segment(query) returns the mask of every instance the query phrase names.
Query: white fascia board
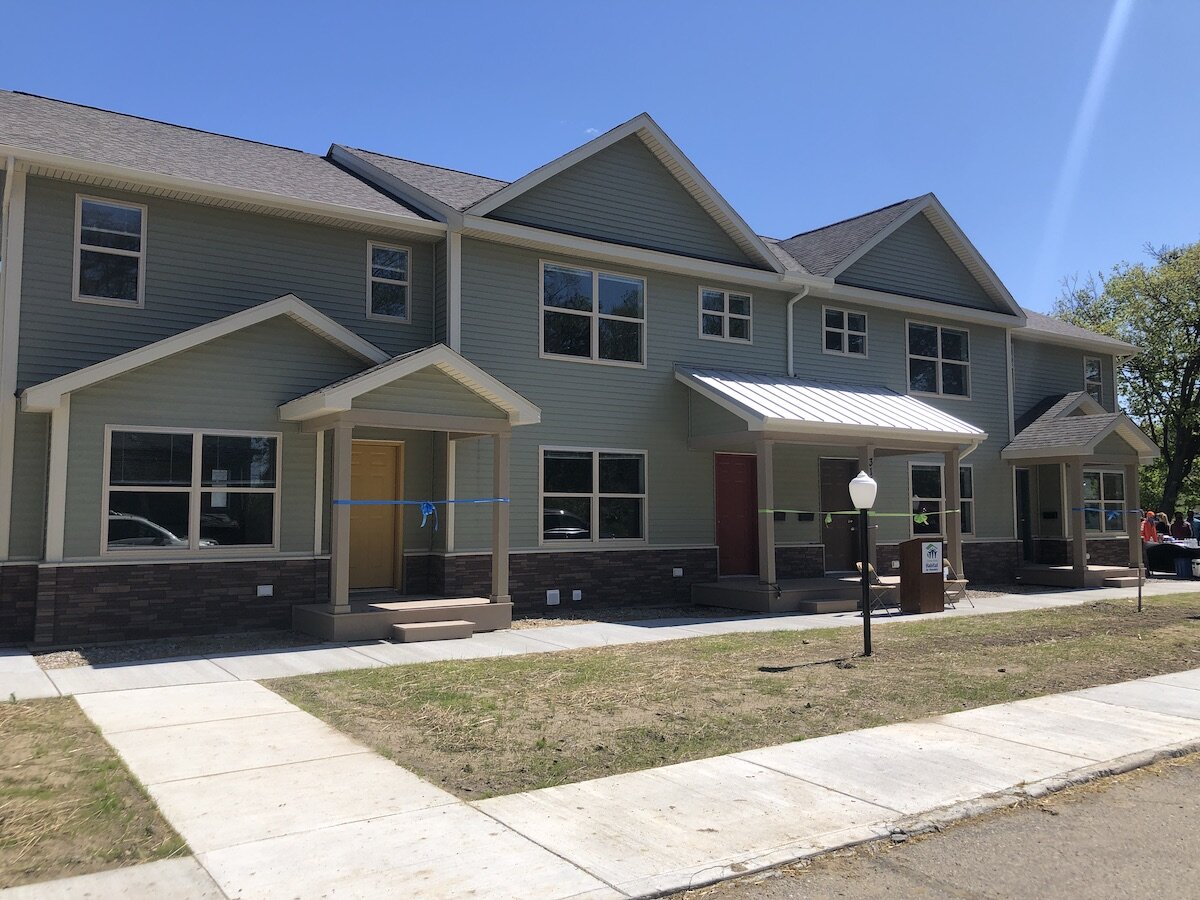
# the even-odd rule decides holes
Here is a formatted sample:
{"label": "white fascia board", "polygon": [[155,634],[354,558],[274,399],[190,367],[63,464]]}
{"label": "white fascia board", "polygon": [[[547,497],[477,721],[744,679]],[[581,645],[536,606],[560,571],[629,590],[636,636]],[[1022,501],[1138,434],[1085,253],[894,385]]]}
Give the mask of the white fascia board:
{"label": "white fascia board", "polygon": [[704,382],[687,372],[678,370],[674,373],[676,379],[707,399],[746,422],[748,431],[759,431],[764,430],[765,418],[756,411],[739,403],[726,395],[711,388]]}
{"label": "white fascia board", "polygon": [[308,305],[291,293],[128,352],[26,389],[21,395],[22,409],[31,412],[49,412],[59,406],[63,396],[281,315],[286,315],[348,352],[374,365],[383,362],[389,357],[382,350]]}
{"label": "white fascia board", "polygon": [[446,230],[446,223],[387,214],[333,203],[292,198],[266,191],[225,186],[202,180],[154,173],[132,168],[85,160],[65,155],[36,151],[0,143],[0,155],[12,155],[28,163],[66,170],[71,172],[239,202],[259,204],[284,211],[334,217],[372,226],[413,231],[430,234],[443,234]]}
{"label": "white fascia board", "polygon": [[464,213],[475,216],[485,216],[536,186],[632,135],[644,133],[661,148],[663,153],[682,170],[695,186],[682,185],[703,206],[709,201],[729,221],[729,227],[722,227],[742,248],[759,257],[759,262],[767,266],[770,271],[781,274],[784,270],[782,264],[760,238],[646,112],[637,116],[531,172],[468,208]]}
{"label": "white fascia board", "polygon": [[[830,300],[854,303],[914,313],[922,316],[975,323],[1013,329],[1015,337],[1024,320],[1018,320],[1013,315],[951,304],[828,282],[823,282],[814,288],[812,296]],[[790,275],[784,282],[791,283]]]}
{"label": "white fascia board", "polygon": [[1140,348],[1128,343],[1098,335],[1095,339],[1065,335],[1041,331],[1028,326],[1014,328],[1013,339],[1037,343],[1063,346],[1086,350],[1106,355],[1121,357],[1135,356],[1141,352]]}
{"label": "white fascia board", "polygon": [[788,432],[818,437],[824,434],[839,436],[856,437],[884,446],[888,438],[909,441],[923,441],[938,444],[956,445],[983,443],[989,435],[982,432],[954,432],[834,423],[824,423],[782,418],[764,417],[765,431]]}
{"label": "white fascia board", "polygon": [[718,280],[735,284],[753,284],[783,291],[792,287],[806,285],[815,286],[828,284],[823,280],[797,274],[789,276],[786,285],[783,276],[775,272],[717,262],[575,236],[524,225],[465,215],[463,232],[465,236],[626,265]]}
{"label": "white fascia board", "polygon": [[1016,460],[1051,459],[1063,457],[1083,457],[1091,454],[1085,445],[1077,444],[1043,448],[1021,449],[1013,450],[1007,447],[1001,451],[1001,458],[1007,460]]}
{"label": "white fascia board", "polygon": [[1092,454],[1100,443],[1115,432],[1120,432],[1120,436],[1136,451],[1140,459],[1150,460],[1158,457],[1161,453],[1160,449],[1136,425],[1128,416],[1123,413],[1107,427],[1088,442],[1084,449],[1088,455]]}
{"label": "white fascia board", "polygon": [[353,149],[334,143],[330,148],[328,155],[332,159],[369,183],[399,197],[404,201],[437,220],[455,225],[455,219],[461,225],[461,212],[394,175],[385,171],[370,161],[355,153]]}

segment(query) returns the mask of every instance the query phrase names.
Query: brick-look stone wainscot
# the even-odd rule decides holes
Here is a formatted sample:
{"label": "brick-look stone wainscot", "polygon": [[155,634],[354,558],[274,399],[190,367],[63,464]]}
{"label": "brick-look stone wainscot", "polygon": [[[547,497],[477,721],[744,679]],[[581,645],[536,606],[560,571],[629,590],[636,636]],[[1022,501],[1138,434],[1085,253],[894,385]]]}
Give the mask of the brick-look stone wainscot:
{"label": "brick-look stone wainscot", "polygon": [[[716,581],[717,553],[714,549],[581,551],[518,553],[510,554],[510,591],[515,608],[528,611],[546,608],[546,590],[560,590],[560,607],[585,607],[599,605],[657,606],[662,605],[690,605],[690,588],[693,583]],[[448,596],[489,596],[491,591],[490,554],[446,556],[441,594]],[[571,600],[572,590],[582,590],[582,602],[576,603]],[[683,568],[683,577],[672,576],[673,568]]]}
{"label": "brick-look stone wainscot", "polygon": [[34,639],[38,568],[36,564],[0,565],[0,646],[28,643]]}
{"label": "brick-look stone wainscot", "polygon": [[[1090,539],[1086,542],[1090,565],[1129,566],[1129,545],[1127,537],[1110,539]],[[1073,564],[1073,545],[1070,539],[1040,539],[1035,542],[1035,557],[1038,564],[1064,566]]]}
{"label": "brick-look stone wainscot", "polygon": [[1019,542],[963,542],[963,577],[976,584],[1012,584],[1016,582],[1016,576],[1021,560],[1021,546]]}
{"label": "brick-look stone wainscot", "polygon": [[[318,558],[219,562],[191,562],[40,566],[37,571],[37,601],[35,642],[42,645],[79,644],[291,627],[293,605],[328,601],[329,562]],[[257,585],[273,585],[273,597],[257,597]]]}
{"label": "brick-look stone wainscot", "polygon": [[776,579],[817,578],[824,576],[824,545],[807,545],[809,546],[776,547]]}

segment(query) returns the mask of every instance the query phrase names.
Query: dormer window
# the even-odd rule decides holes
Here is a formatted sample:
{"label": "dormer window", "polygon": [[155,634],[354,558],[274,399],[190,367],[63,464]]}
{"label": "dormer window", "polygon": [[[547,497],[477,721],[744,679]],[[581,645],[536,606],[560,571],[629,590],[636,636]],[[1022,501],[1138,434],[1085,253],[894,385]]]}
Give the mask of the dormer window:
{"label": "dormer window", "polygon": [[78,195],[76,203],[76,224],[74,301],[123,306],[141,307],[144,303],[144,256],[146,225],[146,210],[144,206]]}

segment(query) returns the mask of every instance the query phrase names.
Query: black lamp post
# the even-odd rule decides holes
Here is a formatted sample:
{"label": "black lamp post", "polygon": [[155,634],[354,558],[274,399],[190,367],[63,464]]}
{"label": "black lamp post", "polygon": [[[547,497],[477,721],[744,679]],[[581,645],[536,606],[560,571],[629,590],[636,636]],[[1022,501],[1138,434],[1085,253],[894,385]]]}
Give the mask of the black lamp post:
{"label": "black lamp post", "polygon": [[864,648],[863,655],[868,657],[872,655],[870,624],[871,616],[869,594],[869,567],[868,514],[875,501],[877,492],[877,483],[865,471],[861,471],[849,484],[849,491],[852,503],[859,513],[863,633]]}

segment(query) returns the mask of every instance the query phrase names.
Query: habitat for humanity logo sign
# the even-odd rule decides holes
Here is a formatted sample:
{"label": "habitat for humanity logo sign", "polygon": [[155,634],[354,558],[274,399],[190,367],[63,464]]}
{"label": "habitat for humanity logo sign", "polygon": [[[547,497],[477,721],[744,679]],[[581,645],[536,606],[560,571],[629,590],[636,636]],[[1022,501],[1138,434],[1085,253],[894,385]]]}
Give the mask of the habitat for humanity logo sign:
{"label": "habitat for humanity logo sign", "polygon": [[940,573],[942,570],[942,545],[940,541],[922,542],[922,573]]}

